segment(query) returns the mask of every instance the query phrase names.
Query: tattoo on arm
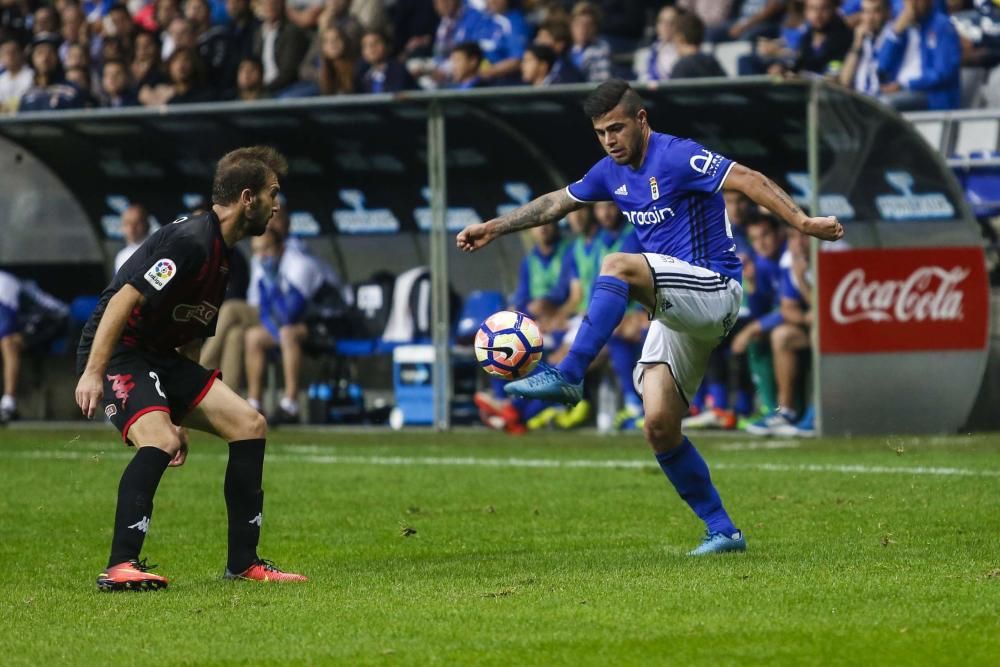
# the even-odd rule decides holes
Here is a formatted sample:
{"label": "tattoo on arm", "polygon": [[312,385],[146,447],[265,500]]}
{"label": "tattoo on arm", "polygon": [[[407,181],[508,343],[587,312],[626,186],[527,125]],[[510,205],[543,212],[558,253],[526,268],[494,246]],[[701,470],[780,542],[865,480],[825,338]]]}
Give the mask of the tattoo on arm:
{"label": "tattoo on arm", "polygon": [[566,192],[564,188],[544,195],[495,220],[492,224],[497,235],[502,235],[542,225],[559,220],[571,211],[580,208],[583,204],[573,199]]}
{"label": "tattoo on arm", "polygon": [[805,215],[801,208],[795,203],[787,193],[769,178],[761,174],[762,183],[769,196],[775,203],[779,204],[783,210],[776,210],[776,208],[771,202],[758,202],[766,206],[778,214],[793,226],[799,227],[793,223],[801,216]]}

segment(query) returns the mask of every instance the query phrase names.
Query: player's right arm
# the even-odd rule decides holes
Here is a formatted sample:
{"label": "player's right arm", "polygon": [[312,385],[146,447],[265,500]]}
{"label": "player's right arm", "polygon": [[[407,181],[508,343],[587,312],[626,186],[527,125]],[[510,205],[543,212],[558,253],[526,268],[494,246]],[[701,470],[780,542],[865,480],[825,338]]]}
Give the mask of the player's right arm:
{"label": "player's right arm", "polygon": [[83,414],[89,419],[99,407],[103,397],[104,374],[113,351],[121,337],[129,317],[134,308],[142,305],[145,300],[142,294],[130,284],[125,284],[109,301],[100,321],[92,343],[87,365],[78,382],[75,394],[76,401]]}
{"label": "player's right arm", "polygon": [[570,212],[584,206],[585,202],[579,201],[570,196],[566,187],[541,196],[522,206],[504,215],[486,222],[469,225],[457,235],[457,247],[466,252],[475,252],[501,236],[557,221]]}

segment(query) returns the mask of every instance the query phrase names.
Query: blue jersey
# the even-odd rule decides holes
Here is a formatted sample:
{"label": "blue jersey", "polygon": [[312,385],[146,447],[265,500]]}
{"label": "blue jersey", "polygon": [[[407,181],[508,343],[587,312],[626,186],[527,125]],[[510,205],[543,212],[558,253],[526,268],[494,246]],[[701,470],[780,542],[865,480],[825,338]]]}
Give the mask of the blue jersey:
{"label": "blue jersey", "polygon": [[614,201],[623,214],[635,227],[639,242],[644,251],[671,256],[696,266],[704,267],[736,280],[742,278],[742,264],[736,253],[721,188],[734,162],[690,140],[653,132],[643,164],[638,169],[616,164],[609,156],[602,159],[580,180],[567,187],[570,197],[582,202]]}

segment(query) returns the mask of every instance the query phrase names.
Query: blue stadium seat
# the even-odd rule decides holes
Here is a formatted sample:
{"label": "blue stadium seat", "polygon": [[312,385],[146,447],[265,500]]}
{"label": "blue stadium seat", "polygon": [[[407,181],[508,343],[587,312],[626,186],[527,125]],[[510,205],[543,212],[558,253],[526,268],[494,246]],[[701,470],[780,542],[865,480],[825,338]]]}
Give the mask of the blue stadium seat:
{"label": "blue stadium seat", "polygon": [[83,326],[87,321],[97,306],[100,299],[99,295],[86,295],[77,297],[70,303],[70,314],[71,322]]}
{"label": "blue stadium seat", "polygon": [[458,340],[471,340],[482,322],[492,314],[505,308],[505,299],[503,293],[496,291],[474,291],[467,296],[457,325],[456,336]]}

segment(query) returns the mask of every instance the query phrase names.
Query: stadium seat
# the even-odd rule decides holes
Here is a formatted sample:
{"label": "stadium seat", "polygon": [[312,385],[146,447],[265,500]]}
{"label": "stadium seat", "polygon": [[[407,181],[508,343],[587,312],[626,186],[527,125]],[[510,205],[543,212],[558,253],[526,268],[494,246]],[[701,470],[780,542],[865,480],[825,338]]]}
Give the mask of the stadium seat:
{"label": "stadium seat", "polygon": [[76,297],[70,304],[70,314],[71,322],[82,327],[87,321],[99,303],[100,295],[88,295]]}
{"label": "stadium seat", "polygon": [[1000,120],[993,118],[985,119],[967,119],[958,121],[954,148],[952,152],[957,157],[967,157],[974,153],[981,153],[990,154],[998,148],[998,138],[1000,138]]}
{"label": "stadium seat", "polygon": [[941,144],[944,138],[944,122],[939,120],[933,120],[931,121],[919,121],[914,123],[914,127],[919,133],[935,151],[945,152],[947,148]]}
{"label": "stadium seat", "polygon": [[738,62],[741,57],[752,53],[753,47],[752,43],[747,41],[736,41],[732,42],[723,42],[715,45],[714,51],[714,55],[729,77],[734,77],[738,76]]}
{"label": "stadium seat", "polygon": [[495,291],[474,291],[467,296],[457,325],[456,336],[457,341],[471,342],[481,323],[492,314],[505,308],[505,301],[503,293]]}

